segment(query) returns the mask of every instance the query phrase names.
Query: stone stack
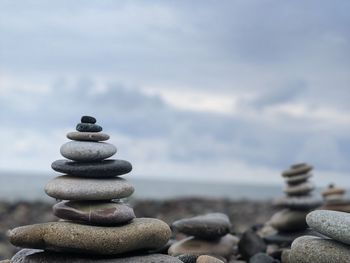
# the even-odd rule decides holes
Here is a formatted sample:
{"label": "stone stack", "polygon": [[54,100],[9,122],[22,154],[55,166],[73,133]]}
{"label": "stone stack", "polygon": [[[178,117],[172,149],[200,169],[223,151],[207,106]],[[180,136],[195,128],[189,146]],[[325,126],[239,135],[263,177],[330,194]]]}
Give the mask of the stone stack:
{"label": "stone stack", "polygon": [[293,165],[287,170],[282,173],[282,175],[285,179],[286,185],[284,192],[286,196],[275,201],[275,206],[283,208],[283,209],[274,214],[267,224],[277,230],[277,233],[270,236],[265,237],[265,241],[270,244],[277,244],[283,247],[288,247],[294,239],[306,233],[307,225],[305,219],[307,214],[312,210],[318,207],[322,204],[322,199],[319,197],[313,197],[311,193],[314,189],[314,185],[308,180],[312,176],[311,172],[313,167],[304,163]]}
{"label": "stone stack", "polygon": [[327,189],[325,189],[322,193],[323,198],[324,198],[325,205],[321,208],[325,210],[330,210],[346,212],[350,212],[350,200],[347,200],[345,197],[346,190],[343,188],[337,187],[333,185],[335,184],[330,184]]}
{"label": "stone stack", "polygon": [[[172,224],[172,228],[175,232],[184,234],[186,237],[172,244],[168,251],[169,255],[173,256],[177,256],[180,258],[195,258],[204,255],[214,256],[219,259],[227,259],[233,254],[234,250],[238,243],[238,238],[230,234],[231,223],[229,219],[225,214],[219,213],[213,213],[209,214],[203,215],[176,221]],[[187,262],[193,262],[192,260]]]}
{"label": "stone stack", "polygon": [[110,137],[102,132],[102,127],[96,124],[96,119],[88,116],[83,116],[76,128],[77,132],[71,132],[66,135],[70,141],[61,146],[60,152],[66,159],[56,161],[52,163],[52,169],[63,174],[50,181],[45,187],[45,191],[49,196],[62,201],[53,206],[53,213],[62,220],[61,221],[18,227],[8,232],[9,239],[12,244],[19,247],[31,249],[21,251],[13,258],[13,262],[164,262],[181,262],[176,259],[165,255],[151,255],[134,257],[125,257],[125,252],[132,255],[136,252],[159,249],[167,243],[171,234],[169,226],[160,220],[149,218],[135,218],[134,210],[122,201],[132,195],[134,191],[133,186],[126,180],[120,177],[132,171],[132,165],[127,161],[115,159],[107,159],[115,154],[117,150],[115,146],[106,142]]}
{"label": "stone stack", "polygon": [[345,263],[350,262],[350,214],[342,212],[325,210],[316,210],[307,215],[306,221],[309,226],[324,236],[324,237],[305,236],[297,238],[293,243],[290,251],[285,255],[283,263]]}

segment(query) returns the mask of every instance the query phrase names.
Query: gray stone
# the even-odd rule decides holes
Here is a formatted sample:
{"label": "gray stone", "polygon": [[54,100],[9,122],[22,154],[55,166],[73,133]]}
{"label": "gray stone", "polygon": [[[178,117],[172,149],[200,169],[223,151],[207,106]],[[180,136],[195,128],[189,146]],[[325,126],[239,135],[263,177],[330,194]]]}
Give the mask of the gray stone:
{"label": "gray stone", "polygon": [[286,195],[295,196],[306,195],[313,191],[315,187],[311,182],[306,182],[296,185],[289,185],[284,189],[284,193],[288,194]]}
{"label": "gray stone", "polygon": [[77,131],[82,132],[100,132],[102,131],[102,127],[96,124],[86,123],[79,123],[78,125],[77,123],[76,129]]}
{"label": "gray stone", "polygon": [[315,236],[325,238],[325,236],[311,229],[306,229],[306,230],[294,232],[283,232],[277,233],[267,236],[263,238],[267,244],[277,244],[281,247],[289,247],[296,238],[307,235]]}
{"label": "gray stone", "polygon": [[284,249],[282,252],[281,259],[281,263],[290,263],[289,257],[290,253],[291,250],[289,249]]}
{"label": "gray stone", "polygon": [[288,196],[286,197],[279,198],[275,200],[274,201],[274,206],[279,207],[283,207],[298,210],[311,210],[315,208],[319,207],[323,204],[323,200],[319,197],[307,196]]}
{"label": "gray stone", "polygon": [[58,172],[65,173],[74,176],[83,177],[104,178],[109,177],[113,177],[129,173],[132,169],[132,165],[128,161],[122,160],[106,160],[99,162],[80,163],[63,159],[64,160],[57,160],[51,164],[52,169]]}
{"label": "gray stone", "polygon": [[12,259],[12,263],[95,263],[93,262],[102,263],[182,263],[181,261],[173,257],[165,255],[159,254],[148,255],[130,256],[119,257],[115,256],[104,256],[82,255],[64,253],[46,252],[41,250],[29,249],[21,249]]}
{"label": "gray stone", "polygon": [[131,195],[134,191],[133,186],[127,181],[119,177],[115,178],[106,178],[102,179],[88,178],[71,177],[73,176],[63,175],[65,176],[59,176],[48,182],[45,188],[45,192],[50,196],[57,199],[64,200],[106,200],[119,199],[127,197]]}
{"label": "gray stone", "polygon": [[182,240],[172,245],[169,249],[168,253],[172,256],[177,256],[185,254],[198,255],[196,256],[205,255],[223,256],[222,257],[226,258],[233,253],[234,246],[238,245],[238,238],[229,234],[228,234],[220,239],[214,240],[204,240],[198,239],[194,237],[189,237]]}
{"label": "gray stone", "polygon": [[54,222],[18,227],[8,232],[9,241],[14,245],[20,247],[41,249],[59,252],[69,252],[104,255],[112,255],[141,250],[148,250],[160,248],[166,244],[171,235],[171,230],[167,224],[157,219],[147,218],[136,218],[128,224],[122,226],[112,227],[106,227],[86,225],[69,222]]}
{"label": "gray stone", "polygon": [[180,255],[175,258],[178,258],[180,260],[184,263],[196,263],[198,257],[197,255],[185,254],[184,255]]}
{"label": "gray stone", "polygon": [[274,259],[274,258],[271,257],[264,253],[258,253],[256,254],[252,257],[250,258],[249,263],[278,263],[279,261]]}
{"label": "gray stone", "polygon": [[76,141],[105,141],[109,139],[111,137],[107,134],[103,133],[99,132],[100,133],[81,132],[70,132],[67,134],[67,138]]}
{"label": "gray stone", "polygon": [[309,211],[295,210],[288,209],[284,209],[274,214],[268,223],[270,225],[279,231],[286,232],[296,231],[303,230],[307,228],[307,225],[305,219],[308,212]]}
{"label": "gray stone", "polygon": [[108,158],[112,156],[117,152],[117,148],[113,145],[108,143],[98,142],[76,141],[71,141],[62,145],[60,149],[62,156],[68,159],[79,162],[94,162],[101,161]]}
{"label": "gray stone", "polygon": [[313,167],[305,163],[300,163],[302,164],[297,164],[293,165],[287,170],[282,173],[282,176],[285,177],[291,177],[296,175],[305,174],[309,172],[313,169]]}
{"label": "gray stone", "polygon": [[305,174],[298,175],[291,177],[287,177],[285,180],[287,184],[292,185],[293,185],[305,182],[311,177],[312,177],[312,174],[310,173]]}
{"label": "gray stone", "polygon": [[95,118],[91,116],[82,116],[81,119],[81,123],[88,123],[95,124],[96,122],[96,118]]}
{"label": "gray stone", "polygon": [[323,239],[315,237],[308,236],[304,236],[296,239],[292,244],[291,250],[289,256],[290,263],[343,263],[350,262],[350,251],[349,246],[329,239]]}
{"label": "gray stone", "polygon": [[250,229],[246,231],[245,231],[239,241],[238,246],[238,250],[244,259],[248,259],[260,252],[265,252],[267,248],[267,247],[263,239],[254,232],[254,231]]}
{"label": "gray stone", "polygon": [[202,215],[190,218],[183,219],[176,221],[172,224],[172,227],[179,232],[183,233],[190,236],[194,236],[198,238],[205,239],[216,239],[225,235],[230,231],[231,224],[229,218],[225,214],[219,213],[209,213],[211,214]]}
{"label": "gray stone", "polygon": [[350,245],[350,214],[342,212],[335,211],[321,210],[317,210],[308,214],[306,218],[307,224],[312,228],[324,235],[332,238],[340,242]]}
{"label": "gray stone", "polygon": [[114,225],[123,224],[128,222],[135,218],[134,212],[132,208],[122,203],[115,202],[101,201],[63,201],[54,205],[53,210],[54,214],[58,217],[63,219],[75,221],[79,221],[94,225]]}

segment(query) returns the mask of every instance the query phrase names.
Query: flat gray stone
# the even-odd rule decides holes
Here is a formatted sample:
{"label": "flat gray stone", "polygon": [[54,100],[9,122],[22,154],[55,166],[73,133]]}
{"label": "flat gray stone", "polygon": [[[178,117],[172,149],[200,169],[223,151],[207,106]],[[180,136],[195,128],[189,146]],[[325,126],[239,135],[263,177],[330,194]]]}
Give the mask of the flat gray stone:
{"label": "flat gray stone", "polygon": [[312,177],[312,174],[310,173],[306,173],[308,174],[302,174],[291,177],[287,177],[285,180],[287,184],[292,185],[299,184],[305,182],[310,178]]}
{"label": "flat gray stone", "polygon": [[282,173],[282,176],[285,177],[290,177],[302,174],[305,174],[309,172],[313,169],[313,166],[309,165],[305,163],[300,163],[302,164],[297,164],[293,165],[287,170]]}
{"label": "flat gray stone", "polygon": [[107,134],[103,133],[99,132],[100,133],[86,132],[71,132],[67,134],[67,138],[76,141],[105,141],[109,139],[111,137]]}
{"label": "flat gray stone", "polygon": [[115,256],[104,256],[80,255],[64,253],[46,252],[41,250],[31,249],[23,249],[16,253],[12,259],[12,263],[95,263],[93,262],[102,263],[183,263],[183,262],[173,257],[165,255],[159,254],[146,255],[132,256],[119,257]]}
{"label": "flat gray stone", "polygon": [[190,218],[183,219],[173,222],[172,227],[177,231],[183,233],[190,236],[194,236],[198,238],[205,239],[215,239],[221,237],[225,235],[230,232],[231,224],[229,219],[226,214],[218,213],[209,213],[211,214],[202,215]]}
{"label": "flat gray stone", "polygon": [[291,250],[289,254],[289,259],[290,263],[343,263],[350,262],[350,251],[349,246],[343,244],[329,239],[323,239],[315,237],[308,236],[304,236],[298,238],[292,243]]}
{"label": "flat gray stone", "polygon": [[113,145],[108,143],[100,142],[76,141],[71,141],[62,145],[60,149],[62,156],[68,159],[79,162],[94,162],[101,161],[108,158],[112,156],[117,152],[117,148]]}
{"label": "flat gray stone", "polygon": [[281,207],[299,210],[311,210],[315,208],[319,207],[323,204],[323,200],[319,197],[307,196],[289,196],[280,198],[274,200],[273,204],[277,207]]}
{"label": "flat gray stone", "polygon": [[274,214],[268,223],[268,224],[279,231],[287,232],[303,230],[307,228],[307,225],[305,219],[308,212],[308,211],[286,209],[285,209]]}
{"label": "flat gray stone", "polygon": [[129,182],[124,179],[118,177],[116,178],[106,178],[102,179],[88,178],[82,178],[65,175],[63,176],[59,176],[49,181],[45,187],[45,192],[50,196],[57,199],[64,200],[106,200],[119,199],[124,198],[130,196],[134,192],[134,188]]}
{"label": "flat gray stone", "polygon": [[135,218],[134,212],[132,208],[125,204],[117,202],[99,201],[63,201],[58,203],[53,206],[53,213],[58,217],[62,219],[70,220],[75,221],[79,221],[94,225],[114,225],[123,224],[128,222]]}
{"label": "flat gray stone", "polygon": [[312,228],[326,236],[330,237],[340,242],[350,245],[350,214],[342,212],[335,211],[321,210],[317,210],[308,214],[306,218],[307,224]]}
{"label": "flat gray stone", "polygon": [[284,193],[288,194],[286,195],[294,196],[307,195],[312,191],[313,191],[315,187],[313,183],[309,182],[305,182],[300,184],[294,185],[289,185],[284,189]]}
{"label": "flat gray stone", "polygon": [[53,162],[51,166],[53,170],[59,172],[68,174],[73,176],[84,177],[100,178],[113,177],[123,175],[129,173],[132,169],[132,165],[128,161],[122,160],[112,160],[110,159],[98,162],[94,162],[82,163],[67,160],[63,159],[61,160],[57,160]]}
{"label": "flat gray stone", "polygon": [[39,224],[24,226],[8,231],[9,240],[13,245],[24,248],[33,248],[59,252],[94,254],[101,255],[113,255],[143,250],[150,250],[157,249],[165,245],[171,236],[171,231],[168,225],[161,220],[150,218],[136,218],[128,224],[122,226],[110,227],[93,226],[64,221]]}

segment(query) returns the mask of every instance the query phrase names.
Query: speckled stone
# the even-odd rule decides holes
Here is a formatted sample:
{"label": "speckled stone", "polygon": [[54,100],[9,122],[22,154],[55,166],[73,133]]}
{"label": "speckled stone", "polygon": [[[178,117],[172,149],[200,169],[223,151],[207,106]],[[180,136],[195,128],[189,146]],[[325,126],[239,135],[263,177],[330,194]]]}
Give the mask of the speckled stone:
{"label": "speckled stone", "polygon": [[290,196],[295,196],[306,195],[313,191],[315,187],[313,183],[309,182],[305,182],[297,185],[289,185],[284,189],[284,193],[285,193]]}
{"label": "speckled stone", "polygon": [[312,177],[312,174],[310,173],[306,173],[308,174],[302,174],[291,177],[287,177],[285,180],[287,184],[292,185],[299,184],[305,182],[311,177]]}
{"label": "speckled stone", "polygon": [[80,132],[69,132],[66,136],[68,137],[66,138],[76,141],[105,141],[109,139],[111,137],[107,134],[103,133],[99,132],[100,133]]}
{"label": "speckled stone", "polygon": [[307,228],[307,225],[305,219],[308,212],[309,211],[295,210],[288,209],[284,209],[274,214],[268,223],[268,224],[279,231],[286,232],[294,231],[303,230]]}
{"label": "speckled stone", "polygon": [[350,214],[342,212],[335,211],[321,210],[317,210],[309,213],[306,218],[307,224],[312,228],[326,236],[330,237],[340,242],[350,245]]}
{"label": "speckled stone", "polygon": [[76,128],[77,131],[82,132],[100,132],[102,131],[102,127],[96,124],[86,123],[79,123]]}
{"label": "speckled stone", "polygon": [[350,251],[349,246],[335,241],[330,239],[323,239],[315,237],[308,236],[304,236],[296,239],[292,244],[292,245],[289,257],[290,263],[341,263],[350,262]]}
{"label": "speckled stone", "polygon": [[79,162],[94,162],[101,161],[108,158],[112,156],[117,152],[117,148],[113,145],[108,143],[100,142],[75,141],[70,141],[62,145],[60,149],[62,156],[68,159]]}
{"label": "speckled stone", "polygon": [[223,236],[229,233],[231,225],[229,218],[225,214],[219,213],[209,213],[211,214],[202,215],[190,218],[183,219],[176,221],[172,224],[172,228],[179,232],[183,233],[190,236],[194,236],[201,239],[215,239]]}
{"label": "speckled stone", "polygon": [[301,164],[296,164],[291,166],[288,170],[284,171],[282,174],[283,177],[291,177],[296,175],[305,174],[309,172],[313,169],[313,167],[305,163],[299,163]]}
{"label": "speckled stone", "polygon": [[215,257],[210,256],[206,255],[203,255],[198,257],[196,263],[224,263],[223,261],[218,259]]}
{"label": "speckled stone", "polygon": [[160,254],[146,255],[118,257],[116,256],[107,256],[81,255],[65,253],[45,252],[41,250],[31,249],[21,249],[12,259],[12,263],[95,263],[93,262],[102,263],[182,263],[182,262],[173,257],[168,256]]}
{"label": "speckled stone", "polygon": [[172,245],[169,249],[168,253],[172,256],[176,256],[184,254],[201,255],[210,255],[221,256],[226,258],[233,253],[233,247],[238,244],[239,239],[232,235],[228,234],[220,239],[214,240],[205,240],[197,239],[194,237],[189,237],[182,240]]}
{"label": "speckled stone", "polygon": [[281,258],[281,263],[290,263],[289,257],[290,253],[291,250],[289,249],[285,249],[282,251]]}
{"label": "speckled stone", "polygon": [[274,206],[278,207],[282,207],[299,210],[311,210],[315,208],[319,207],[323,204],[323,200],[319,197],[307,196],[287,196],[289,197],[285,197],[279,198],[274,200]]}
{"label": "speckled stone", "polygon": [[95,124],[96,122],[96,118],[95,118],[91,116],[82,116],[81,119],[81,123],[88,123]]}
{"label": "speckled stone", "polygon": [[8,232],[9,241],[14,245],[20,247],[41,249],[60,252],[75,252],[91,254],[110,255],[125,253],[140,250],[148,250],[160,248],[167,243],[171,235],[171,230],[167,224],[157,219],[147,218],[136,218],[130,223],[122,226],[112,227],[106,227],[86,225],[69,222],[54,222],[18,227]]}
{"label": "speckled stone", "polygon": [[197,255],[185,254],[184,255],[180,255],[175,258],[178,258],[180,260],[184,263],[196,263],[196,261],[198,257]]}
{"label": "speckled stone", "polygon": [[122,160],[106,160],[99,162],[80,163],[63,159],[62,160],[58,160],[52,163],[51,167],[55,171],[68,174],[72,176],[86,177],[99,178],[113,177],[123,175],[129,173],[132,169],[132,165],[128,161]]}
{"label": "speckled stone", "polygon": [[45,192],[50,196],[57,199],[64,200],[106,200],[119,199],[127,197],[131,195],[134,191],[134,187],[127,181],[121,178],[107,178],[101,179],[72,177],[73,176],[64,175],[55,178],[48,182],[48,183],[45,187]]}
{"label": "speckled stone", "polygon": [[63,201],[58,203],[53,206],[53,211],[56,216],[62,219],[85,222],[89,224],[98,225],[116,225],[126,223],[130,221],[136,217],[132,208],[125,204],[116,202],[98,201]]}

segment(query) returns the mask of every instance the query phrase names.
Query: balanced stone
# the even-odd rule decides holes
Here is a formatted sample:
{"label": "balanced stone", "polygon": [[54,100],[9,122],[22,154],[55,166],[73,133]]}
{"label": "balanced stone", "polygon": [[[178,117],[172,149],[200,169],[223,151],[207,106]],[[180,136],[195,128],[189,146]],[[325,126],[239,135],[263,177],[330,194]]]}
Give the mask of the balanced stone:
{"label": "balanced stone", "polygon": [[289,197],[284,197],[276,199],[274,202],[274,206],[281,207],[283,207],[298,210],[311,210],[318,207],[322,205],[322,200],[320,197],[304,196],[287,196]]}
{"label": "balanced stone", "polygon": [[178,220],[173,223],[172,227],[178,231],[187,235],[194,236],[198,238],[205,239],[215,239],[223,236],[229,233],[231,225],[229,218],[225,214],[219,213],[212,213],[210,214],[202,215],[190,218]]}
{"label": "balanced stone", "polygon": [[284,192],[289,195],[291,196],[295,196],[306,195],[313,191],[315,187],[312,183],[308,182],[306,182],[296,185],[290,185],[284,189]]}
{"label": "balanced stone", "polygon": [[117,151],[116,147],[112,144],[100,142],[89,142],[75,141],[71,141],[62,145],[60,149],[61,154],[68,159],[79,162],[92,162],[101,161],[114,155]]}
{"label": "balanced stone", "polygon": [[53,211],[56,216],[60,218],[75,221],[80,221],[96,225],[113,225],[126,223],[130,221],[136,217],[132,208],[122,203],[115,202],[97,201],[62,201],[53,206]]}
{"label": "balanced stone", "polygon": [[102,131],[102,127],[96,124],[86,123],[80,123],[76,126],[76,130],[80,132],[100,132]]}
{"label": "balanced stone", "polygon": [[305,182],[311,177],[312,177],[312,174],[311,173],[307,173],[307,174],[296,175],[296,176],[286,178],[286,180],[285,180],[289,185],[293,185]]}
{"label": "balanced stone", "polygon": [[63,160],[58,160],[53,162],[51,166],[53,170],[59,172],[68,174],[74,176],[85,177],[102,178],[113,177],[129,173],[132,169],[132,165],[128,161],[122,160],[106,160],[99,162],[82,163],[61,159]]}
{"label": "balanced stone", "polygon": [[41,250],[33,249],[23,249],[18,252],[15,255],[12,259],[12,263],[96,263],[153,263],[182,263],[182,261],[170,256],[159,254],[146,255],[132,256],[120,257],[112,256],[103,256],[85,255],[69,253],[64,253],[46,252]]}
{"label": "balanced stone", "polygon": [[67,138],[76,141],[105,141],[109,139],[110,137],[109,135],[104,133],[98,132],[70,132],[67,134]]}
{"label": "balanced stone", "polygon": [[350,214],[342,212],[335,211],[321,210],[317,210],[308,214],[306,218],[307,224],[312,228],[324,235],[332,238],[340,242],[350,245]]}
{"label": "balanced stone", "polygon": [[82,116],[81,119],[81,123],[89,123],[94,124],[96,123],[96,119],[94,117],[90,116]]}
{"label": "balanced stone", "polygon": [[8,232],[9,240],[13,245],[25,248],[34,248],[62,252],[73,252],[91,254],[112,255],[141,250],[148,250],[160,248],[167,243],[171,235],[171,230],[167,224],[157,219],[147,218],[136,218],[130,224],[114,227],[106,227],[86,225],[69,222],[54,222],[18,227]]}
{"label": "balanced stone", "polygon": [[350,250],[348,246],[344,244],[334,241],[330,239],[325,239],[314,237],[308,236],[304,236],[296,239],[292,244],[291,250],[289,254],[289,259],[290,263],[340,263],[350,262]]}
{"label": "balanced stone", "polygon": [[322,192],[322,196],[325,197],[327,197],[333,195],[339,195],[341,196],[345,194],[345,189],[336,187],[333,186],[335,185],[330,185],[327,189]]}
{"label": "balanced stone", "polygon": [[223,237],[219,239],[215,240],[204,240],[193,237],[189,237],[182,240],[172,245],[169,249],[168,254],[172,256],[176,256],[184,254],[201,255],[208,255],[221,256],[226,258],[233,253],[233,247],[237,245],[239,241],[237,237],[232,235],[228,234]]}
{"label": "balanced stone", "polygon": [[63,176],[59,176],[48,182],[45,188],[45,192],[50,196],[57,199],[64,200],[106,200],[119,199],[127,197],[131,195],[134,191],[134,187],[127,181],[121,178],[107,178],[101,179],[89,178],[83,179],[76,177],[65,175]]}
{"label": "balanced stone", "polygon": [[302,164],[296,164],[291,166],[290,169],[287,170],[282,173],[282,176],[285,177],[291,177],[293,176],[307,173],[313,169],[313,167],[305,163],[300,163]]}
{"label": "balanced stone", "polygon": [[274,228],[280,231],[285,232],[302,230],[307,228],[306,222],[305,219],[308,212],[307,211],[297,210],[284,209],[274,214],[268,223]]}

